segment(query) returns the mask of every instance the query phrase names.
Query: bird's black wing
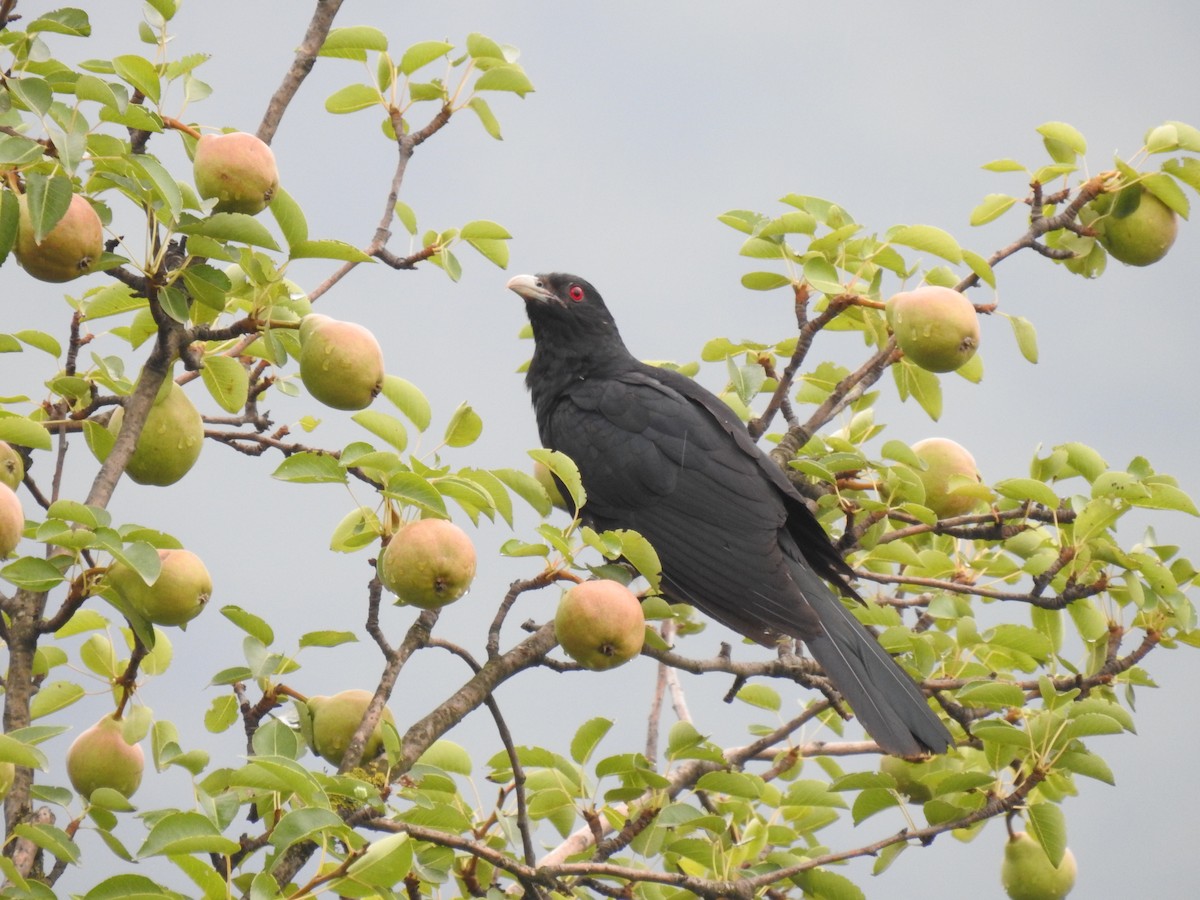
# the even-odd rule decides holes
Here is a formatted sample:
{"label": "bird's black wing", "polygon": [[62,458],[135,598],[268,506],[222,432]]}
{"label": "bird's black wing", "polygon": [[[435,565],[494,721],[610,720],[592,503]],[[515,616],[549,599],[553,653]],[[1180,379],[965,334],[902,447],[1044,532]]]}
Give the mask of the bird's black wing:
{"label": "bird's black wing", "polygon": [[583,379],[566,388],[538,419],[543,443],[575,459],[587,494],[584,515],[596,528],[634,528],[652,543],[663,565],[663,591],[672,601],[689,603],[739,633],[769,645],[785,634],[802,639],[855,710],[869,732],[886,751],[907,756],[944,751],[952,739],[916,686],[818,576],[818,572],[842,585],[848,568],[797,493],[721,401],[682,375],[637,364],[602,378]]}
{"label": "bird's black wing", "polygon": [[[541,424],[543,443],[572,457],[579,467],[587,494],[586,517],[597,527],[635,528],[653,544],[663,564],[665,593],[673,600],[687,602],[743,634],[769,644],[783,634],[804,638],[820,633],[821,625],[804,598],[804,590],[829,591],[810,571],[811,585],[797,585],[796,567],[779,542],[789,517],[787,505],[759,461],[759,452],[731,413],[733,432],[704,405],[684,395],[657,370],[640,366],[609,377],[579,381],[561,395]],[[739,429],[750,451],[733,436]]]}

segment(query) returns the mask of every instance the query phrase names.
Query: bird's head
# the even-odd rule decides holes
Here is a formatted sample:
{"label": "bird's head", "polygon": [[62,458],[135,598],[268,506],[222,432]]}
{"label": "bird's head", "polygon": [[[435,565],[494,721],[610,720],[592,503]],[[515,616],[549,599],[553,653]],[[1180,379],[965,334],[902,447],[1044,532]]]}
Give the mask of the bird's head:
{"label": "bird's head", "polygon": [[546,333],[558,341],[577,339],[591,340],[618,333],[614,321],[598,291],[587,281],[574,275],[563,273],[519,275],[509,280],[507,287],[525,300],[528,315],[538,340]]}

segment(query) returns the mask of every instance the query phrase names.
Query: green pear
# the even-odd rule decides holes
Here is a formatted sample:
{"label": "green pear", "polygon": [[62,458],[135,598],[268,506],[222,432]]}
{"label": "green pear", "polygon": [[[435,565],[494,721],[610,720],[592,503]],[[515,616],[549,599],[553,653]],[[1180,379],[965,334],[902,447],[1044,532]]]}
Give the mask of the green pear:
{"label": "green pear", "polygon": [[303,318],[300,330],[301,351],[300,360],[300,376],[307,390],[318,401],[335,409],[358,410],[367,408],[381,389],[385,372],[382,349],[372,333],[360,324],[340,321],[320,314],[310,314]]}
{"label": "green pear", "polygon": [[577,584],[563,594],[556,612],[555,629],[559,644],[568,655],[583,667],[592,670],[605,670],[621,665],[640,654],[645,636],[645,619],[639,599],[628,587],[614,580],[594,579]]}
{"label": "green pear", "polygon": [[[203,447],[204,429],[201,415],[178,383],[171,382],[167,391],[161,391],[150,411],[126,468],[128,476],[138,484],[164,486],[178,482],[194,465]],[[118,406],[109,422],[109,430],[115,435],[119,433],[125,410]]]}
{"label": "green pear", "polygon": [[897,293],[886,302],[886,315],[899,347],[913,363],[931,372],[949,372],[960,368],[975,355],[980,341],[978,317],[973,305],[962,293],[946,287],[926,285],[912,291]]}
{"label": "green pear", "polygon": [[964,478],[977,483],[981,480],[974,457],[961,445],[950,439],[936,437],[922,440],[913,445],[911,449],[926,465],[925,470],[916,472],[925,489],[925,505],[935,512],[940,519],[968,514],[979,505],[978,495],[960,489]]}
{"label": "green pear", "polygon": [[6,558],[11,555],[18,545],[23,533],[25,521],[21,502],[14,492],[6,485],[0,484],[0,558]]}
{"label": "green pear", "polygon": [[1025,832],[1016,832],[1006,844],[1001,872],[1002,885],[1011,900],[1061,900],[1067,896],[1074,886],[1077,875],[1077,864],[1073,853],[1067,848],[1058,867],[1053,866],[1045,851],[1040,844]]}
{"label": "green pear", "polygon": [[279,187],[279,178],[275,157],[269,146],[253,134],[234,132],[226,134],[202,135],[197,142],[194,155],[194,174],[197,191],[202,198],[218,200],[213,211],[255,215],[267,207]]}
{"label": "green pear", "polygon": [[23,458],[8,442],[0,441],[0,484],[6,485],[14,491],[22,482],[25,470]]}
{"label": "green pear", "polygon": [[1175,212],[1140,184],[1126,186],[1114,196],[1110,194],[1102,195],[1093,204],[1100,215],[1092,225],[1105,249],[1117,260],[1131,266],[1146,266],[1161,260],[1173,245],[1178,232],[1178,218]]}
{"label": "green pear", "polygon": [[69,281],[89,272],[103,252],[103,228],[99,216],[83,196],[74,194],[66,213],[43,238],[41,242],[37,242],[25,195],[19,195],[19,226],[14,251],[18,261],[31,276],[44,282],[59,283]]}
{"label": "green pear", "polygon": [[160,574],[153,584],[147,585],[135,570],[119,561],[110,566],[107,577],[114,590],[137,612],[152,623],[167,626],[184,626],[204,610],[212,594],[212,580],[207,568],[197,555],[185,549],[159,549],[158,553],[161,561]]}
{"label": "green pear", "polygon": [[[373,692],[357,689],[350,689],[328,697],[315,695],[307,701],[307,710],[311,724],[311,749],[333,766],[339,765],[352,738],[360,723],[373,696]],[[362,758],[365,763],[378,754],[382,745],[382,730],[384,721],[394,725],[394,716],[385,706],[382,716],[366,742]]]}
{"label": "green pear", "polygon": [[436,609],[460,599],[469,589],[476,573],[476,553],[469,536],[458,526],[445,519],[421,519],[406,524],[392,537],[378,559],[377,570],[381,584],[398,597],[398,602],[426,609]]}
{"label": "green pear", "polygon": [[144,767],[144,753],[140,745],[128,743],[122,733],[122,722],[108,715],[84,731],[74,740],[66,754],[67,774],[76,791],[86,800],[94,791],[102,787],[114,789],[129,799],[141,784]]}

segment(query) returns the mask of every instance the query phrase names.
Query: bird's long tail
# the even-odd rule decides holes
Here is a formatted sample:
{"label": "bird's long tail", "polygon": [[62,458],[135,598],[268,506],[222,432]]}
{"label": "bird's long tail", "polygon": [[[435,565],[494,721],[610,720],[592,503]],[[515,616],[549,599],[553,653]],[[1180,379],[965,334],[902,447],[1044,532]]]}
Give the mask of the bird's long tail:
{"label": "bird's long tail", "polygon": [[822,590],[805,592],[811,605],[815,608],[824,630],[822,634],[804,639],[809,651],[853,708],[865,729],[886,752],[901,756],[915,756],[929,752],[942,753],[953,743],[953,739],[915,683],[833,593],[821,583]]}

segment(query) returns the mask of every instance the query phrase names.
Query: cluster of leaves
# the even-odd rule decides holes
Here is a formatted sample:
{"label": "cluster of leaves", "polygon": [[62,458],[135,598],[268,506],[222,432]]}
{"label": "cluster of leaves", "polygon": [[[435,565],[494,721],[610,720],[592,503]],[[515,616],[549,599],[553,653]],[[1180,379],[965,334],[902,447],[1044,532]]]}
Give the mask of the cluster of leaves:
{"label": "cluster of leaves", "polygon": [[[205,896],[417,896],[442,888],[479,897],[517,882],[531,897],[555,892],[639,897],[746,896],[768,887],[827,897],[861,897],[861,891],[827,865],[854,856],[877,855],[877,872],[907,848],[946,831],[967,839],[998,815],[1026,815],[1031,829],[1053,859],[1066,847],[1061,802],[1078,790],[1077,778],[1112,780],[1091,739],[1132,729],[1133,691],[1152,683],[1144,657],[1158,646],[1200,643],[1187,590],[1198,575],[1178,550],[1151,537],[1131,546],[1117,531],[1133,509],[1197,513],[1193,501],[1142,457],[1112,469],[1097,451],[1076,442],[1034,458],[1027,474],[959,487],[978,500],[977,512],[942,520],[931,510],[912,448],[893,440],[876,447],[879,391],[872,389],[889,367],[901,398],[913,397],[936,419],[942,407],[939,379],[896,353],[882,301],[893,284],[919,280],[964,289],[977,282],[995,287],[995,266],[1018,248],[1085,257],[1087,201],[1138,179],[1181,215],[1175,178],[1196,188],[1196,160],[1173,156],[1158,174],[1118,163],[1116,175],[1071,188],[1083,138],[1061,122],[1041,127],[1052,163],[1033,170],[999,161],[993,171],[1024,171],[1033,181],[1030,197],[987,199],[972,219],[978,224],[1022,203],[1030,207],[1027,233],[1013,245],[984,259],[939,227],[908,224],[871,236],[842,207],[790,193],[776,216],[735,209],[720,218],[745,236],[741,252],[783,271],[752,271],[742,280],[752,290],[790,288],[797,314],[797,334],[762,342],[710,341],[701,358],[726,367],[726,398],[759,436],[780,413],[788,428],[770,439],[865,583],[880,585],[875,600],[854,610],[937,698],[960,745],[939,759],[848,770],[839,757],[873,751],[860,741],[805,742],[796,735],[814,722],[839,736],[844,728],[837,701],[812,663],[726,650],[712,658],[684,654],[702,645],[702,624],[651,595],[645,611],[663,626],[645,652],[659,661],[665,683],[675,671],[712,672],[734,679],[730,695],[760,715],[742,747],[679,721],[646,753],[605,746],[612,722],[590,717],[579,726],[566,752],[519,745],[510,734],[492,690],[505,680],[538,666],[563,669],[547,624],[503,649],[499,629],[516,599],[525,592],[594,573],[629,580],[642,575],[652,595],[659,561],[649,543],[632,531],[597,533],[574,518],[513,537],[501,551],[538,567],[500,602],[480,658],[434,634],[438,614],[419,614],[398,645],[380,631],[378,582],[367,593],[365,626],[383,661],[375,705],[359,727],[359,739],[377,723],[398,674],[412,654],[426,649],[454,652],[472,671],[423,719],[384,728],[384,754],[363,761],[353,741],[336,773],[315,764],[288,716],[276,714],[301,654],[358,640],[358,631],[313,631],[281,650],[271,625],[253,610],[227,605],[220,612],[243,633],[244,663],[218,671],[203,723],[214,734],[242,725],[246,759],[214,760],[204,748],[185,748],[171,723],[135,701],[138,678],[163,673],[172,660],[172,641],[105,585],[109,559],[153,580],[159,572],[158,549],[179,542],[155,528],[114,522],[105,508],[113,483],[98,478],[85,502],[27,488],[43,508],[25,538],[45,546],[0,572],[18,590],[0,599],[9,661],[0,760],[20,767],[6,816],[16,852],[0,859],[5,897],[45,897],[68,865],[90,865],[74,838],[91,827],[119,861],[164,857]],[[0,261],[16,234],[15,191],[24,188],[35,230],[44,233],[62,216],[73,192],[83,192],[110,225],[122,216],[140,215],[143,246],[115,237],[101,265],[110,279],[74,298],[67,345],[34,330],[0,336],[0,350],[38,349],[56,359],[47,401],[5,396],[0,437],[36,453],[83,436],[106,460],[101,476],[123,466],[106,415],[117,403],[144,415],[174,363],[200,378],[222,415],[208,417],[208,438],[250,455],[281,453],[274,477],[295,484],[363,485],[372,494],[335,523],[330,547],[337,552],[366,552],[407,516],[448,516],[455,510],[520,528],[519,503],[550,514],[551,497],[530,473],[452,463],[484,424],[468,403],[450,415],[435,447],[417,447],[435,411],[411,381],[388,375],[382,393],[398,415],[370,407],[350,419],[369,436],[331,450],[295,442],[259,408],[271,391],[297,396],[298,324],[312,304],[358,264],[380,262],[403,271],[428,262],[457,280],[462,267],[452,249],[463,242],[502,268],[509,232],[487,220],[420,232],[415,213],[396,198],[408,159],[453,116],[469,108],[491,136],[501,135],[483,91],[527,94],[532,87],[513,50],[476,33],[462,52],[440,40],[390,52],[386,34],[370,26],[334,29],[319,3],[308,63],[323,57],[363,63],[368,82],[346,85],[326,100],[332,115],[381,109],[383,136],[397,146],[386,216],[364,248],[336,239],[312,239],[301,205],[282,188],[270,204],[275,230],[252,216],[212,211],[151,152],[160,140],[181,140],[190,151],[195,129],[180,120],[210,89],[197,76],[204,56],[154,62],[139,54],[67,66],[52,55],[48,35],[88,37],[88,14],[61,9],[24,23],[0,22],[0,48],[9,55],[0,81]],[[66,640],[81,640],[77,661],[112,691],[129,739],[149,738],[158,770],[177,766],[193,777],[195,808],[135,810],[127,798],[104,791],[77,800],[67,788],[31,782],[32,769],[57,775],[41,745],[66,730],[51,718],[82,696]],[[823,832],[847,815],[855,824],[900,807],[910,827],[866,846],[831,852]],[[444,737],[470,710],[487,705],[505,747],[486,761]],[[820,332],[858,332],[869,357],[858,370],[811,360]],[[176,0],[150,0],[138,35],[165,59]],[[104,879],[86,895],[176,896],[165,883],[127,872]],[[550,450],[530,454],[548,468],[577,511],[587,500],[573,463]],[[1145,152],[1198,150],[1194,128],[1173,122],[1151,132]],[[294,259],[328,259],[343,266],[307,293],[287,277]],[[789,717],[774,679],[825,689]],[[421,247],[404,257],[391,253],[382,237],[396,218]],[[84,359],[103,320],[121,350]],[[1031,322],[1011,316],[1023,354],[1036,361]],[[136,817],[144,828],[136,848],[115,830]],[[121,640],[113,640],[100,597],[119,612]],[[52,807],[72,811],[65,829],[54,824]],[[533,836],[558,844],[539,859]],[[434,110],[421,128],[410,121],[422,109]],[[1049,196],[1042,185],[1063,178],[1063,189]],[[957,373],[978,380],[982,362]],[[149,347],[140,372],[128,362]],[[51,591],[66,591],[47,616]]]}

